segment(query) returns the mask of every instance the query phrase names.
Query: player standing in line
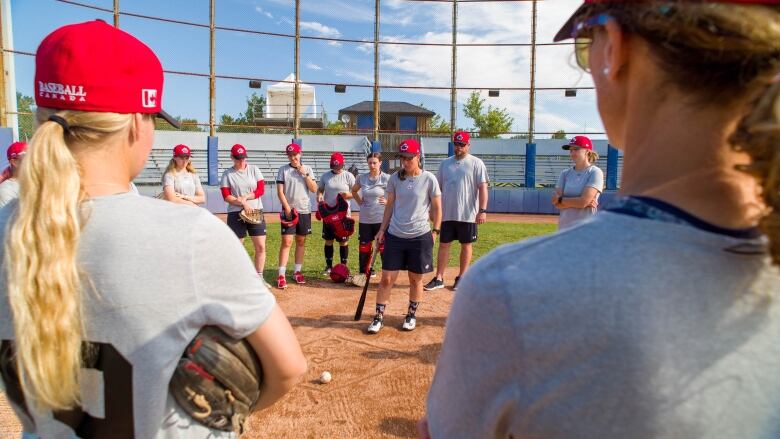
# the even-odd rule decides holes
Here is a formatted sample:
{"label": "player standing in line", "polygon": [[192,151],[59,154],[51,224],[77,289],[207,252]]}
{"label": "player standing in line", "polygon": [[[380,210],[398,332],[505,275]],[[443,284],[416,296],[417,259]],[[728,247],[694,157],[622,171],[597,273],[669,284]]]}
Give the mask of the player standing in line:
{"label": "player standing in line", "polygon": [[372,251],[372,244],[381,226],[385,207],[387,203],[386,190],[390,175],[381,171],[381,154],[377,152],[367,154],[368,173],[359,175],[352,189],[352,194],[356,202],[360,206],[358,231],[359,239],[359,273],[365,273]]}
{"label": "player standing in line", "polygon": [[[331,155],[330,162],[330,172],[326,172],[321,176],[317,191],[317,197],[319,202],[323,202],[329,206],[336,206],[339,194],[347,201],[352,198],[351,190],[355,183],[355,177],[352,173],[343,171],[345,160],[341,153],[336,152]],[[335,234],[332,226],[323,222],[322,237],[325,240],[324,251],[326,266],[322,274],[324,276],[329,276],[333,265],[334,250],[333,245],[334,241],[339,241],[340,262],[345,265],[348,263],[349,243],[349,237],[339,238]]]}
{"label": "player standing in line", "polygon": [[560,175],[556,184],[555,193],[552,199],[553,205],[561,211],[558,226],[559,230],[563,230],[584,219],[591,217],[597,213],[598,200],[604,186],[604,176],[602,170],[595,165],[599,155],[593,150],[592,141],[586,136],[574,136],[568,144],[561,146],[565,150],[569,150],[574,166],[563,171]]}
{"label": "player standing in line", "polygon": [[[231,149],[231,155],[233,166],[224,170],[221,179],[221,191],[223,198],[228,204],[227,224],[243,244],[244,237],[248,234],[252,242],[255,251],[254,264],[257,274],[265,282],[263,275],[266,257],[266,225],[264,221],[258,224],[251,224],[243,221],[239,214],[242,209],[248,212],[254,210],[262,210],[263,206],[261,198],[265,190],[265,182],[262,173],[258,167],[247,163],[247,150],[242,144],[235,144]],[[266,281],[266,286],[270,287]]]}
{"label": "player standing in line", "polygon": [[[398,153],[401,159],[402,168],[390,177],[386,191],[387,203],[385,207],[382,224],[376,236],[377,245],[384,245],[382,276],[376,300],[376,314],[367,329],[367,333],[376,334],[384,325],[384,312],[389,301],[392,288],[398,276],[400,270],[407,270],[410,286],[408,310],[402,325],[403,330],[412,331],[416,326],[416,313],[423,294],[423,274],[433,271],[433,256],[434,236],[440,234],[441,214],[441,192],[435,176],[420,167],[421,151],[420,145],[416,139],[407,139],[400,143]],[[433,220],[433,229],[429,223],[429,217]]]}
{"label": "player standing in line", "polygon": [[166,200],[181,204],[196,206],[205,202],[205,196],[200,179],[195,169],[190,160],[191,156],[190,147],[180,144],[173,148],[173,156],[166,169],[162,177],[163,187],[163,193]]}
{"label": "player standing in line", "polygon": [[503,247],[482,258],[462,280],[447,321],[447,330],[427,402],[429,435],[434,438],[518,437],[551,438],[776,438],[780,430],[780,269],[780,66],[780,7],[776,0],[660,1],[586,0],[558,34],[556,40],[574,38],[577,63],[593,76],[599,112],[611,144],[625,151],[621,197],[588,220],[559,233]]}
{"label": "player standing in line", "polygon": [[0,183],[0,207],[4,206],[13,200],[19,198],[19,193],[18,172],[27,146],[27,142],[13,142],[7,149],[7,157],[9,164],[8,169],[10,169],[10,176]]}
{"label": "player standing in line", "polygon": [[489,181],[486,168],[482,160],[470,154],[470,134],[462,131],[452,135],[455,155],[442,161],[436,175],[442,191],[442,204],[443,218],[437,263],[436,276],[423,287],[429,291],[444,287],[443,276],[449,260],[449,251],[451,242],[457,239],[461,246],[459,265],[459,273],[453,284],[453,290],[457,290],[458,283],[470,264],[473,250],[472,245],[477,239],[477,225],[485,223],[488,201],[488,187]]}
{"label": "player standing in line", "polygon": [[263,365],[263,383],[256,409],[267,407],[290,390],[305,372],[307,363],[288,321],[256,274],[233,233],[210,212],[128,193],[130,180],[142,170],[153,145],[156,114],[177,126],[177,122],[161,110],[163,69],[156,55],[135,37],[98,20],[59,28],[45,38],[36,51],[35,92],[38,125],[19,174],[20,199],[0,209],[1,264],[7,269],[0,278],[0,371],[8,398],[23,427],[22,437],[212,438],[232,436],[199,424],[180,408],[168,391],[169,380],[185,348],[203,326],[217,326],[232,337],[248,339]]}
{"label": "player standing in line", "polygon": [[296,224],[289,227],[281,226],[281,242],[277,283],[278,288],[283,289],[287,287],[286,276],[286,267],[294,235],[295,239],[294,272],[294,279],[297,284],[305,284],[305,279],[302,273],[305,251],[306,236],[311,234],[311,202],[309,194],[317,191],[316,176],[310,167],[301,163],[301,148],[298,144],[292,143],[285,148],[289,163],[280,167],[276,178],[277,194],[280,200],[286,218],[291,219],[293,208],[297,212],[298,220]]}

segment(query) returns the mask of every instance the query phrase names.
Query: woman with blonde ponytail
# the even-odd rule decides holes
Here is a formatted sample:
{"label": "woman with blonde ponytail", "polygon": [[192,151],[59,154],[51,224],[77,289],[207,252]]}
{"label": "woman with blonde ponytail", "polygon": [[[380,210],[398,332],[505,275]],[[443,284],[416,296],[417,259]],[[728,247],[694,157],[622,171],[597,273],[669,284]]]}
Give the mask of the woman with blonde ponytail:
{"label": "woman with blonde ponytail", "polygon": [[780,3],[776,0],[637,0],[586,0],[558,33],[556,41],[573,38],[577,63],[593,76],[599,112],[611,144],[624,151],[621,196],[585,222],[553,235],[504,247],[481,259],[463,278],[447,321],[447,331],[428,398],[427,419],[420,423],[420,436],[438,438],[508,437],[569,438],[780,438],[780,194]]}
{"label": "woman with blonde ponytail", "polygon": [[173,155],[162,177],[164,199],[175,203],[196,206],[205,202],[205,195],[200,180],[194,167],[191,161],[191,149],[186,145],[180,144],[173,148]]}
{"label": "woman with blonde ponytail", "polygon": [[[37,127],[19,171],[20,199],[0,209],[0,229],[4,243],[0,259],[4,271],[0,279],[0,373],[12,406],[23,424],[25,437],[55,438],[68,437],[207,438],[220,434],[190,419],[168,394],[168,381],[187,344],[203,326],[216,325],[234,338],[246,338],[255,349],[265,372],[258,409],[268,406],[290,389],[307,367],[288,321],[254,271],[229,229],[206,210],[183,207],[128,192],[131,180],[141,171],[152,147],[156,114],[176,126],[177,122],[161,110],[163,74],[159,60],[150,49],[134,37],[103,22],[95,21],[61,27],[46,37],[36,52],[36,79]],[[215,268],[211,255],[221,255]]]}

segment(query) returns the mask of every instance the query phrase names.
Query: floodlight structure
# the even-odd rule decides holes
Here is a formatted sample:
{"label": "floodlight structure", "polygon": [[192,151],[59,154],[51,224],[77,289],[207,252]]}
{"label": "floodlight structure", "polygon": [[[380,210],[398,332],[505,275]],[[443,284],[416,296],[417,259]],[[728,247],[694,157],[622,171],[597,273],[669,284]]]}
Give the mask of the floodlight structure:
{"label": "floodlight structure", "polygon": [[498,90],[489,90],[488,92],[488,96],[491,97],[499,97],[500,91]]}

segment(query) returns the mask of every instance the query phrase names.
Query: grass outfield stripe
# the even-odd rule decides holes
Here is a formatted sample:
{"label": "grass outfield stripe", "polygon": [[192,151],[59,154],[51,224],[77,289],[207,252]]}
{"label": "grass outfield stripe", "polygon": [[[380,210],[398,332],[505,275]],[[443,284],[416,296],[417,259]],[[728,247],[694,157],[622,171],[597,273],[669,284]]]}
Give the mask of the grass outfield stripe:
{"label": "grass outfield stripe", "polygon": [[[495,248],[501,245],[556,232],[557,224],[503,223],[487,223],[479,226],[479,240],[473,244],[473,262]],[[304,276],[319,276],[324,266],[324,259],[323,250],[324,242],[321,237],[322,222],[313,221],[312,228],[312,234],[306,239],[306,252],[304,262]],[[280,245],[280,233],[278,224],[268,224],[268,234],[266,244],[268,251],[264,276],[269,282],[276,279],[278,264],[278,253]],[[357,232],[350,239],[349,267],[351,271],[357,270],[358,260],[358,247]],[[460,246],[455,240],[451,247],[448,266],[458,266],[460,252]],[[254,254],[254,250],[250,240],[245,238],[244,245],[251,258]],[[294,244],[287,267],[287,275],[292,276]],[[334,261],[338,261],[338,249],[334,249]],[[438,240],[434,252],[434,262],[438,251]]]}

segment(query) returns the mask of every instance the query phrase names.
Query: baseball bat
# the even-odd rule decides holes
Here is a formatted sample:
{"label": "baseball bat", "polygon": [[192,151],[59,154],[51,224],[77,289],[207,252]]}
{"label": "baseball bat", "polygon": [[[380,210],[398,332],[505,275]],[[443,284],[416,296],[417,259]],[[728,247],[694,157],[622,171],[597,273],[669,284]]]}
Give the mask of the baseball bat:
{"label": "baseball bat", "polygon": [[377,242],[375,246],[370,259],[367,264],[365,273],[366,279],[356,310],[354,318],[355,321],[359,321],[361,319],[364,306],[366,298],[368,288],[370,281],[370,274],[374,264],[377,254],[379,250],[379,243]]}

